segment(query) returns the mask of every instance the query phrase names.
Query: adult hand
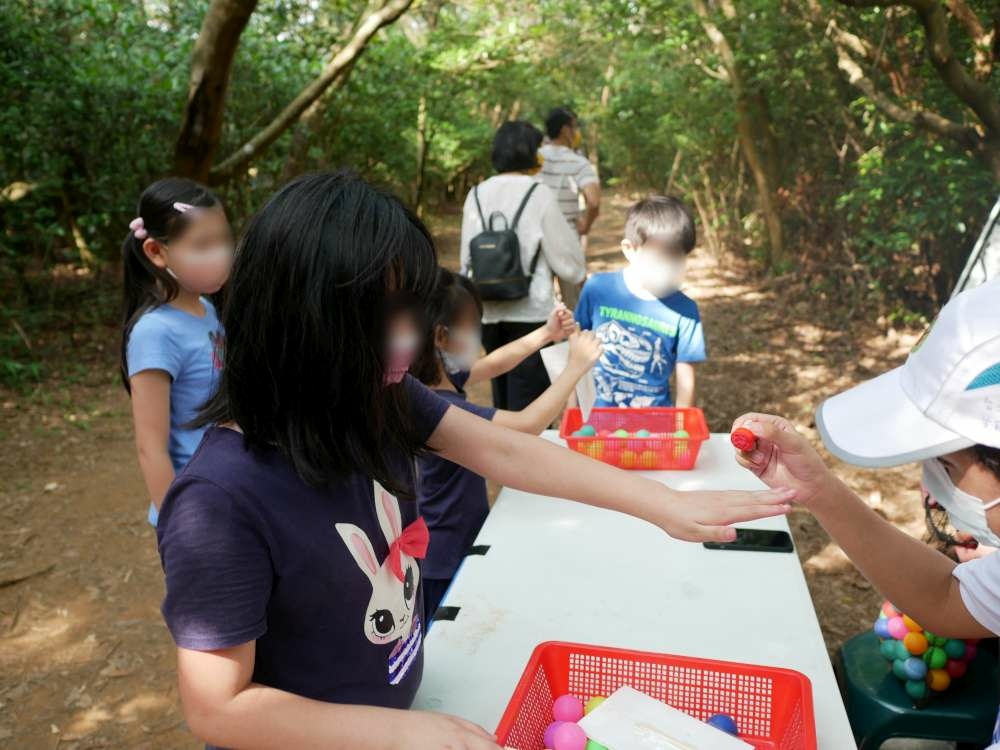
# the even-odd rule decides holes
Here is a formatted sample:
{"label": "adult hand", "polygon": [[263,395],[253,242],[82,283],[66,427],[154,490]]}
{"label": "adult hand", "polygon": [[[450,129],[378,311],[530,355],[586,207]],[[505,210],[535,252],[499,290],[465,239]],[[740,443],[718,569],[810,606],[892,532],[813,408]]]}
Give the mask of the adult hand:
{"label": "adult hand", "polygon": [[732,430],[742,427],[750,430],[757,438],[757,446],[751,452],[737,451],[736,459],[739,464],[752,472],[770,487],[793,488],[796,492],[796,501],[808,507],[822,491],[830,489],[831,484],[838,481],[806,438],[797,432],[793,425],[784,418],[767,414],[749,413],[735,419]]}
{"label": "adult hand", "polygon": [[979,544],[968,544],[975,541],[973,536],[964,532],[956,532],[954,535],[955,539],[963,545],[954,547],[957,559],[961,562],[967,562],[974,559],[984,557],[997,551],[997,548]]}

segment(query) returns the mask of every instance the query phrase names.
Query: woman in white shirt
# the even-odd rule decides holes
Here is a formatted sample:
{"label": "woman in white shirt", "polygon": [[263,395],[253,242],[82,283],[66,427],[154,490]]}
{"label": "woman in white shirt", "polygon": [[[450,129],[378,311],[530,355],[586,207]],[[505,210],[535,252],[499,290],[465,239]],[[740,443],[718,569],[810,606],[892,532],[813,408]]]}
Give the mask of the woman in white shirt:
{"label": "woman in white shirt", "polygon": [[[565,283],[580,284],[586,276],[580,242],[563,217],[556,195],[545,185],[538,184],[525,204],[516,228],[520,246],[522,267],[531,275],[529,295],[518,300],[485,302],[483,319],[483,343],[488,353],[530,333],[545,323],[556,304],[553,283],[553,274]],[[464,204],[461,244],[461,265],[463,274],[469,274],[470,240],[485,229],[481,216],[489,217],[499,211],[510,223],[528,192],[536,183],[532,175],[540,169],[538,151],[543,139],[542,133],[529,122],[515,121],[503,124],[494,137],[491,158],[497,173],[471,190]],[[521,410],[537,398],[550,384],[539,354],[535,352],[511,372],[492,381],[494,406],[506,410]],[[530,269],[537,253],[533,274]],[[481,212],[476,202],[477,191]]]}

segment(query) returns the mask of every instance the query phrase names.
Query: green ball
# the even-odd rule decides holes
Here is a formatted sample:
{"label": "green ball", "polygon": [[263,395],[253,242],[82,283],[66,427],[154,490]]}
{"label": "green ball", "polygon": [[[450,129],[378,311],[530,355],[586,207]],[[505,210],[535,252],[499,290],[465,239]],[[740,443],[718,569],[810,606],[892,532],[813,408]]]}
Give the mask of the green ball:
{"label": "green ball", "polygon": [[893,642],[895,646],[895,658],[904,661],[911,656],[911,655],[901,640],[894,640]]}
{"label": "green ball", "polygon": [[944,645],[943,649],[947,656],[952,659],[960,659],[964,657],[966,646],[965,641],[954,639],[948,639]]}
{"label": "green ball", "polygon": [[943,647],[946,643],[948,639],[944,637],[940,636],[934,636],[933,643],[934,646]]}
{"label": "green ball", "polygon": [[907,680],[907,673],[904,665],[905,663],[903,660],[897,659],[893,662],[892,668],[893,674],[899,679],[905,681]]}
{"label": "green ball", "polygon": [[586,745],[585,750],[608,750],[606,747],[600,744],[593,740],[588,739]]}
{"label": "green ball", "polygon": [[905,688],[908,695],[915,701],[919,701],[927,697],[928,691],[928,687],[925,681],[921,680],[908,680],[905,684]]}
{"label": "green ball", "polygon": [[675,438],[690,438],[688,431],[682,429],[677,431],[673,434]]}
{"label": "green ball", "polygon": [[628,431],[620,428],[612,433],[614,437],[629,437]]}
{"label": "green ball", "polygon": [[594,426],[587,424],[583,424],[575,434],[579,436],[585,436],[589,437],[596,436],[597,432]]}
{"label": "green ball", "polygon": [[948,659],[946,652],[942,648],[934,646],[928,649],[922,657],[930,669],[942,669],[946,666]]}
{"label": "green ball", "polygon": [[635,432],[635,437],[642,438],[646,438],[650,437],[650,432],[644,429],[640,429]]}
{"label": "green ball", "polygon": [[892,640],[883,640],[880,645],[880,654],[890,662],[897,658],[896,647],[896,641]]}

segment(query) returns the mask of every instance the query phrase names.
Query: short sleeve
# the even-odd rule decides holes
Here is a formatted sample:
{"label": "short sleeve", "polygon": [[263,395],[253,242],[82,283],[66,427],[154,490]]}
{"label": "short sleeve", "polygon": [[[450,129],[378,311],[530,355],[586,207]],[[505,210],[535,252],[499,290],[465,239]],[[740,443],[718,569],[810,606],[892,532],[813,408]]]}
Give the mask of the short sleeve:
{"label": "short sleeve", "polygon": [[706,348],[702,324],[696,305],[692,305],[691,314],[681,317],[678,327],[677,362],[696,363],[706,360]]}
{"label": "short sleeve", "polygon": [[982,626],[1000,635],[1000,551],[957,565],[953,571],[954,577],[959,581],[961,598],[969,612]]}
{"label": "short sleeve", "polygon": [[165,576],[166,593],[161,609],[166,624],[177,646],[194,650],[212,650],[233,647],[260,638],[267,630],[266,613],[274,575],[269,548],[257,524],[244,512],[227,492],[208,480],[181,475],[170,488],[161,509],[157,529],[160,558]]}
{"label": "short sleeve", "polygon": [[487,407],[467,401],[469,400],[461,399],[463,400],[454,402],[454,405],[462,409],[488,421],[492,421],[496,413],[496,409],[492,407]]}
{"label": "short sleeve", "polygon": [[154,316],[145,314],[137,321],[129,335],[126,353],[127,368],[129,377],[147,370],[165,370],[175,380],[181,370],[182,356],[166,322]]}
{"label": "short sleeve", "polygon": [[584,284],[574,312],[575,319],[583,330],[593,330],[592,308],[593,286],[594,284],[593,277]]}
{"label": "short sleeve", "polygon": [[598,176],[596,170],[591,162],[585,158],[581,156],[581,167],[575,177],[576,185],[581,189],[590,185],[598,182]]}
{"label": "short sleeve", "polygon": [[426,441],[437,427],[450,404],[410,375],[406,375],[404,382],[410,401],[411,411],[421,438]]}

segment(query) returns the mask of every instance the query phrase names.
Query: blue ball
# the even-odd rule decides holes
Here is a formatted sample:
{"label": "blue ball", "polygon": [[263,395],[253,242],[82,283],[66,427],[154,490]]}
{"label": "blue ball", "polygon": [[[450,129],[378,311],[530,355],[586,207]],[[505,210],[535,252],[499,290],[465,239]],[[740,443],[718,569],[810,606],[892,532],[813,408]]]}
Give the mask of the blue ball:
{"label": "blue ball", "polygon": [[896,650],[896,656],[897,660],[904,661],[909,658],[911,655],[901,640],[896,640],[898,641],[894,641]]}
{"label": "blue ball", "polygon": [[921,658],[917,657],[911,657],[903,662],[903,670],[907,679],[912,681],[923,680],[926,676],[928,670],[927,666]]}
{"label": "blue ball", "polygon": [[730,715],[719,713],[711,716],[707,719],[706,723],[715,728],[734,736],[738,736],[738,728],[734,719]]}
{"label": "blue ball", "polygon": [[880,617],[874,622],[874,631],[877,636],[882,639],[888,639],[892,637],[888,629],[888,618]]}

